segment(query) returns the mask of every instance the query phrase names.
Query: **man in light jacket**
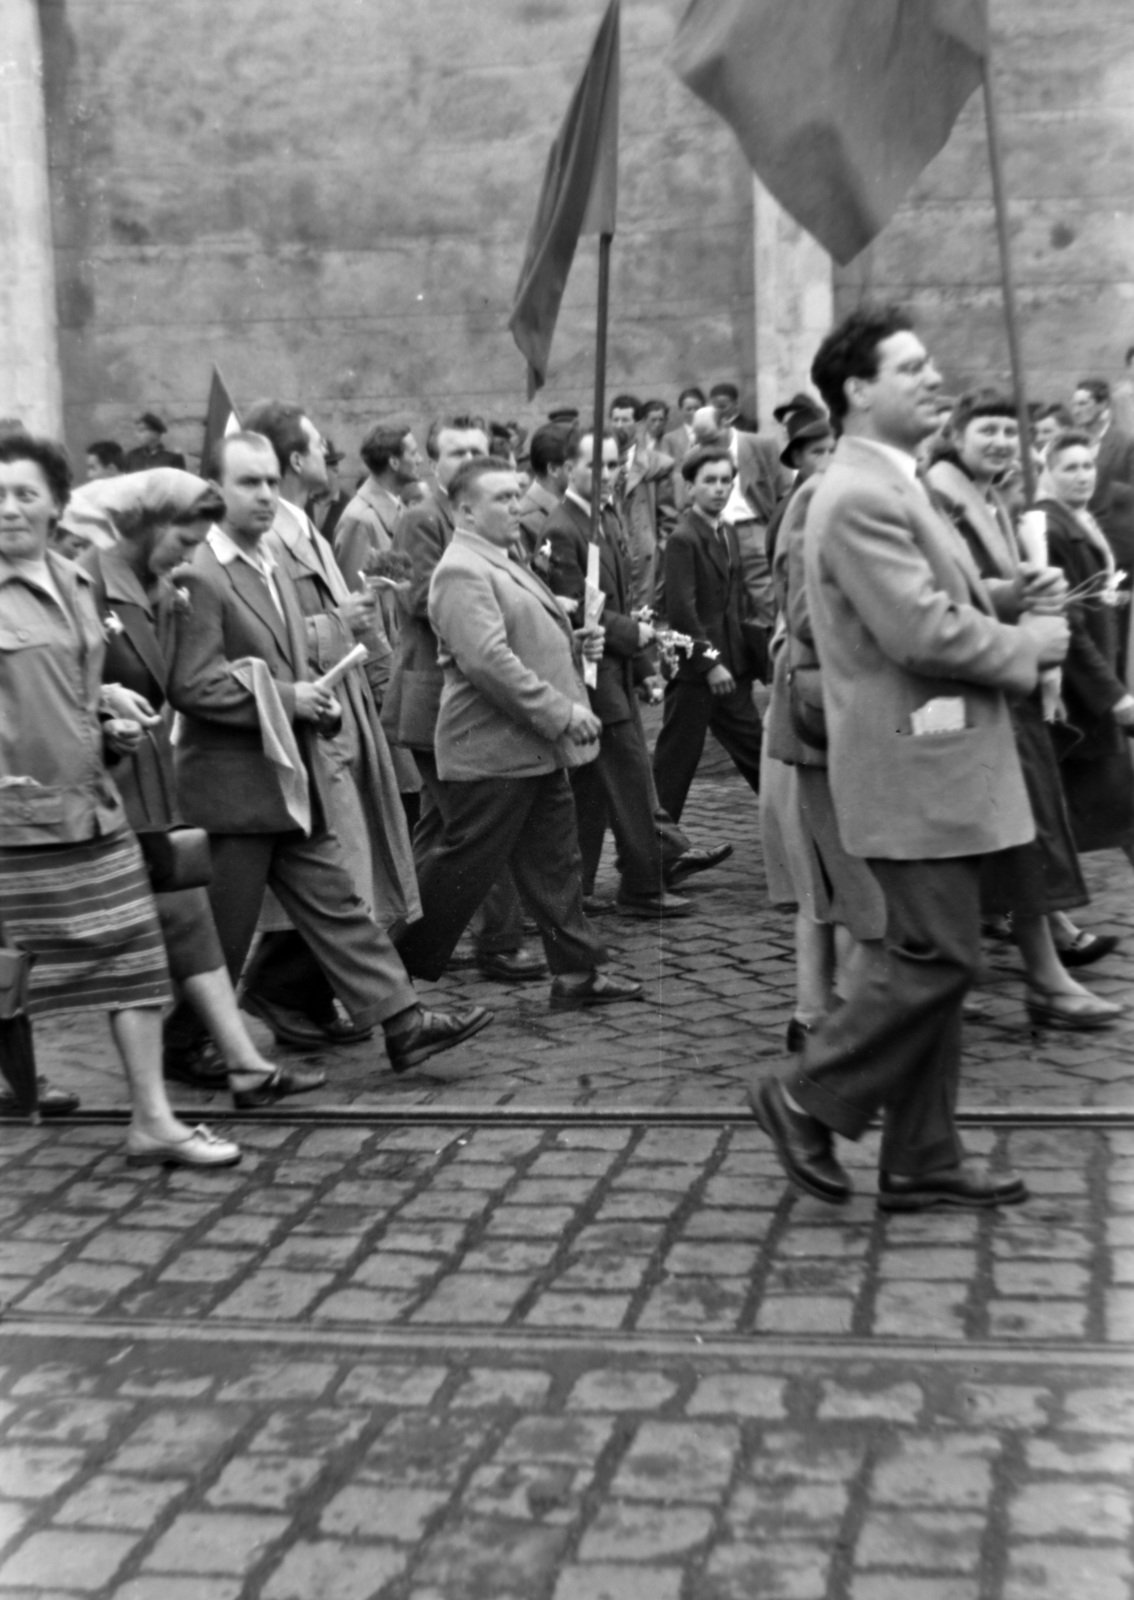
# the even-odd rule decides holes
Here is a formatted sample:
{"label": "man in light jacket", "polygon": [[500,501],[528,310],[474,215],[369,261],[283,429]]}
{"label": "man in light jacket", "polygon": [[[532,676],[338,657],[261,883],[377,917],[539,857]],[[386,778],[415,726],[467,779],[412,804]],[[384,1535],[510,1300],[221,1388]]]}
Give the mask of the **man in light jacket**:
{"label": "man in light jacket", "polygon": [[[916,447],[936,427],[940,377],[901,309],[864,307],[851,314],[822,344],[811,372],[842,438],[812,500],[805,527],[806,590],[821,665],[831,788],[842,844],[867,861],[886,899],[887,925],[882,956],[856,978],[846,1005],[809,1037],[798,1065],[752,1090],[753,1107],[791,1179],[817,1197],[836,1204],[849,1198],[850,1184],[833,1151],[832,1133],[857,1140],[880,1109],[883,1119],[878,1202],[881,1209],[913,1211],[941,1205],[981,1208],[1022,1201],[1028,1194],[1020,1178],[977,1171],[966,1162],[954,1119],[961,1055],[961,1006],[980,960],[980,869],[981,857],[1031,840],[1034,826],[1013,737],[1006,697],[1031,693],[1042,667],[1058,664],[1067,650],[1065,618],[1026,611],[1016,626],[999,621],[963,539],[936,512],[917,474]],[[1047,580],[1037,573],[1032,582],[1037,605]]]}
{"label": "man in light jacket", "polygon": [[519,553],[519,481],[511,467],[495,458],[473,458],[460,466],[448,486],[456,528],[432,575],[428,611],[444,676],[435,740],[437,778],[443,786],[444,831],[439,845],[424,861],[418,878],[424,919],[409,930],[399,949],[410,973],[430,979],[439,976],[469,919],[506,861],[527,908],[538,924],[552,976],[551,1005],[560,1009],[641,998],[641,984],[598,971],[607,954],[583,913],[581,864],[572,796],[565,769],[596,758],[602,724],[592,711],[578,671],[577,647],[564,610],[542,580],[525,565]]}

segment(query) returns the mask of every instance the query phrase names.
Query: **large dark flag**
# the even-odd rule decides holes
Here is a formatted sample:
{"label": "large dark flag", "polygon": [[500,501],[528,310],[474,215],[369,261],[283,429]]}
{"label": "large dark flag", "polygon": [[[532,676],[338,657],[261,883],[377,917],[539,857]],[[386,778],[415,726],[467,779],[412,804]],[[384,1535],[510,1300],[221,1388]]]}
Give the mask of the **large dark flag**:
{"label": "large dark flag", "polygon": [[213,365],[200,464],[201,476],[210,476],[215,447],[219,440],[239,430],[242,424],[234,402],[218,367]]}
{"label": "large dark flag", "polygon": [[620,0],[611,0],[561,127],[550,149],[535,219],[530,232],[509,325],[519,349],[528,362],[528,398],[545,383],[551,343],[562,298],[579,238],[584,233],[613,234],[615,226],[617,174]]}
{"label": "large dark flag", "polygon": [[988,0],[693,0],[678,29],[673,59],[679,77],[731,125],[753,170],[776,199],[842,265],[852,259],[882,230],[918,175],[945,144],[960,110],[980,83],[988,45]]}

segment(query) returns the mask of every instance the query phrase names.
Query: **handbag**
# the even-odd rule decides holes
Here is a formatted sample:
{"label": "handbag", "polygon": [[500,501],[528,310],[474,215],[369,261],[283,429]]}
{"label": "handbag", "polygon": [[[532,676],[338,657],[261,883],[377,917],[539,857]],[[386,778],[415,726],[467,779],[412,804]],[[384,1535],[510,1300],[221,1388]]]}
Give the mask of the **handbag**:
{"label": "handbag", "polygon": [[[148,870],[152,889],[158,893],[207,887],[212,881],[211,853],[208,834],[204,829],[178,824],[156,831],[138,833],[138,839]],[[167,816],[174,813],[160,751],[148,730],[147,735],[153,746]],[[139,797],[143,791],[139,784]]]}
{"label": "handbag", "polygon": [[17,1113],[38,1118],[38,1085],[31,1024],[26,1012],[29,977],[35,956],[2,944],[3,933],[0,929],[0,1072],[10,1088]]}

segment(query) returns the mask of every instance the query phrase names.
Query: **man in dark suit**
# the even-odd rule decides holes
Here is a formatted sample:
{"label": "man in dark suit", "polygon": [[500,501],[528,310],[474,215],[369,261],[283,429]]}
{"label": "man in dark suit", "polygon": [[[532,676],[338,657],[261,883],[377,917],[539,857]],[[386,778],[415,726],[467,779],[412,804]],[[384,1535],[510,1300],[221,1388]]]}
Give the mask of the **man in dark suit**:
{"label": "man in dark suit", "polygon": [[[808,1037],[799,1065],[751,1090],[752,1105],[792,1181],[831,1204],[849,1199],[850,1181],[834,1155],[832,1134],[858,1140],[879,1110],[883,1115],[878,1204],[885,1211],[917,1211],[936,1206],[983,1208],[1022,1201],[1028,1194],[1020,1178],[976,1171],[966,1162],[953,1117],[960,1071],[962,1003],[980,963],[981,858],[1032,839],[1035,829],[1013,736],[1008,699],[1032,692],[1042,667],[1059,664],[1068,646],[1066,619],[1028,609],[1015,626],[999,620],[963,539],[936,511],[917,473],[917,447],[937,426],[941,378],[901,309],[861,307],[823,341],[811,374],[842,437],[810,503],[804,531],[807,599],[821,666],[831,791],[842,845],[868,862],[886,901],[887,924],[882,955],[856,972],[845,1005]],[[1037,574],[1024,603],[1041,605],[1048,580]]]}
{"label": "man in dark suit", "polygon": [[186,465],[184,454],[166,449],[163,441],[168,428],[155,412],[144,412],[136,420],[135,429],[139,442],[137,446],[126,453],[123,463],[123,470],[128,473],[143,471],[165,466],[184,470]]}
{"label": "man in dark suit", "polygon": [[762,725],[751,695],[755,667],[745,635],[743,574],[736,531],[720,518],[732,488],[734,469],[727,449],[692,451],[681,464],[691,503],[669,539],[665,560],[665,606],[670,627],[693,640],[692,652],[679,658],[678,670],[666,687],[664,723],[655,747],[653,770],[659,801],[667,813],[679,822],[703,750],[706,733],[710,728],[755,793],[759,791]]}
{"label": "man in dark suit", "polygon": [[327,818],[333,811],[332,782],[318,735],[338,728],[342,713],[335,696],[310,680],[305,622],[293,586],[261,544],[278,513],[280,470],[273,446],[260,435],[240,433],[223,440],[217,471],[226,506],[223,522],[212,528],[189,566],[177,570],[168,699],[183,718],[176,758],[179,800],[186,822],[209,830],[213,852],[212,908],[231,978],[239,980],[269,884],[310,947],[358,1031],[382,1023],[394,1072],[409,1070],[481,1029],[491,1018],[482,1007],[450,1013],[425,1012],[386,932],[363,903]]}
{"label": "man in dark suit", "polygon": [[[603,722],[599,759],[573,775],[585,887],[592,890],[608,818],[615,837],[620,875],[619,910],[629,916],[658,917],[688,914],[689,902],[669,892],[673,884],[723,859],[731,852],[728,846],[696,852],[670,818],[660,819],[635,688],[651,671],[646,651],[655,637],[652,625],[631,616],[628,564],[622,532],[608,499],[618,468],[618,445],[613,436],[603,437],[602,476],[598,491],[603,502],[597,543],[598,587],[605,597],[601,619],[606,643],[590,695],[592,708]],[[577,627],[583,624],[591,536],[592,434],[579,435],[571,454],[570,481],[561,506],[549,518],[544,532],[551,545],[549,586],[572,606]]]}
{"label": "man in dark suit", "polygon": [[[420,867],[439,844],[444,830],[443,791],[438,779],[434,742],[443,681],[436,637],[428,614],[429,588],[434,569],[453,536],[456,516],[447,489],[462,462],[489,453],[486,430],[472,417],[461,415],[433,421],[427,437],[427,453],[434,466],[434,484],[423,500],[406,512],[397,529],[394,548],[408,554],[412,567],[408,591],[402,598],[400,636],[383,705],[382,722],[390,743],[410,748],[423,784],[423,801],[414,834],[414,853]],[[476,957],[486,975],[501,981],[533,981],[547,970],[537,953],[523,946],[523,913],[516,890],[505,870],[487,897],[477,920]]]}
{"label": "man in dark suit", "polygon": [[1110,385],[1103,379],[1087,378],[1077,383],[1072,402],[1072,411],[1076,424],[1088,432],[1096,451],[1097,480],[1095,490],[1088,507],[1106,536],[1119,567],[1129,573],[1134,572],[1134,437],[1122,430],[1115,421],[1112,410]]}
{"label": "man in dark suit", "polygon": [[508,463],[490,458],[465,462],[450,482],[458,526],[431,579],[429,609],[438,636],[445,681],[437,727],[436,750],[446,824],[440,846],[424,864],[420,879],[424,918],[409,930],[400,947],[411,972],[427,978],[439,976],[466,923],[506,860],[539,927],[552,973],[551,1005],[563,1009],[641,998],[641,984],[599,972],[607,953],[583,914],[581,869],[567,769],[595,759],[600,731],[580,679],[572,630],[557,599],[519,555],[518,478]]}
{"label": "man in dark suit", "polygon": [[542,574],[547,572],[548,554],[545,550],[544,528],[548,518],[558,507],[567,485],[569,448],[571,441],[571,429],[566,425],[549,423],[537,428],[531,435],[529,457],[533,480],[518,504],[522,545],[526,558],[533,569]]}

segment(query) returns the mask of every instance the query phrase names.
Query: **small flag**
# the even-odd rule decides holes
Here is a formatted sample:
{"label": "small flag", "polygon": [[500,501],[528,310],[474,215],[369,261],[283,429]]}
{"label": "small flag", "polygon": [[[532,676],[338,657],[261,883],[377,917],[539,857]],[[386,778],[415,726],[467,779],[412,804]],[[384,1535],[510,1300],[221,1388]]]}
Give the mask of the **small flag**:
{"label": "small flag", "polygon": [[517,345],[528,362],[528,398],[544,385],[556,319],[581,233],[614,234],[617,186],[620,0],[611,0],[561,127],[551,147],[535,217],[529,236],[509,325]]}
{"label": "small flag", "polygon": [[852,259],[882,230],[918,175],[944,145],[963,106],[980,82],[988,47],[988,0],[692,0],[674,40],[673,63],[679,77],[734,129],[752,169],[778,201],[842,265]]}
{"label": "small flag", "polygon": [[218,367],[213,365],[206,417],[200,465],[200,474],[205,477],[211,476],[213,452],[218,440],[241,430],[241,421],[234,402]]}

